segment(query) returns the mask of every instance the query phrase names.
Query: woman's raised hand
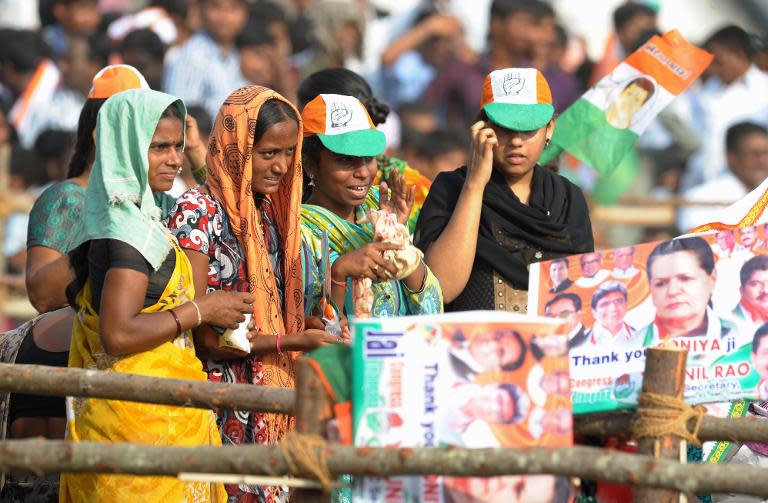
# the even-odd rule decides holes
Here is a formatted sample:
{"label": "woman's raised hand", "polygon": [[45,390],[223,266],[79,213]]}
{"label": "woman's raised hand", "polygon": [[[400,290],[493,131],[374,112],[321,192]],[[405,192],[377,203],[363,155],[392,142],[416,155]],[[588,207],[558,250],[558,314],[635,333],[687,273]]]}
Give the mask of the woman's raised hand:
{"label": "woman's raised hand", "polygon": [[252,305],[254,298],[252,294],[245,292],[236,292],[214,291],[199,298],[196,302],[200,310],[202,322],[211,325],[220,326],[218,327],[236,329],[241,322],[245,321],[245,314],[251,313],[253,309]]}
{"label": "woman's raised hand", "polygon": [[198,169],[205,164],[207,151],[207,141],[201,137],[196,119],[191,114],[186,114],[185,154],[188,159],[193,170]]}
{"label": "woman's raised hand", "polygon": [[405,177],[401,175],[394,169],[392,169],[386,181],[382,181],[380,185],[380,199],[379,204],[381,209],[395,214],[399,223],[403,224],[407,223],[409,217],[415,201],[416,185],[407,185]]}
{"label": "woman's raised hand", "polygon": [[479,188],[483,189],[490,179],[493,167],[493,153],[494,149],[498,144],[498,140],[493,129],[489,127],[487,122],[479,121],[472,125],[470,129],[472,144],[472,149],[466,182]]}
{"label": "woman's raised hand", "polygon": [[344,254],[334,262],[331,273],[333,280],[340,282],[345,282],[347,277],[360,278],[368,278],[374,281],[384,281],[397,275],[397,269],[395,265],[385,260],[383,255],[384,251],[400,249],[399,245],[393,243],[377,242],[368,244],[351,252]]}

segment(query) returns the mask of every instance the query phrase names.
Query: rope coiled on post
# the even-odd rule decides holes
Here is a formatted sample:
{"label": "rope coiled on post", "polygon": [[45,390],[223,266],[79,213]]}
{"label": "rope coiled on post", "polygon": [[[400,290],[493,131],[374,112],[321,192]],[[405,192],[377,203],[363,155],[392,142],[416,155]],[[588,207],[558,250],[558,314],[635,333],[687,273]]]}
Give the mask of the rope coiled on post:
{"label": "rope coiled on post", "polygon": [[325,451],[326,441],[320,435],[303,434],[295,432],[288,432],[279,445],[284,458],[292,475],[297,476],[304,474],[311,474],[321,485],[325,493],[330,493],[333,488],[334,481],[331,473],[328,468]]}
{"label": "rope coiled on post", "polygon": [[[632,427],[633,438],[656,437],[674,435],[684,439],[694,445],[701,445],[698,435],[706,410],[703,406],[690,406],[680,399],[670,396],[646,392],[641,392],[638,401],[637,417]],[[693,418],[694,422],[693,427],[690,431],[688,424]]]}

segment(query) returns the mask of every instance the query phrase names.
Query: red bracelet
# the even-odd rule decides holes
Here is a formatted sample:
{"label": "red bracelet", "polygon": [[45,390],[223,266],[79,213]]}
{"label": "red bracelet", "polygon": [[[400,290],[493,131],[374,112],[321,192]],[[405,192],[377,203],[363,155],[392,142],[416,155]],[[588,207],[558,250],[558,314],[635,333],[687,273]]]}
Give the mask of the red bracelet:
{"label": "red bracelet", "polygon": [[279,334],[276,334],[276,345],[277,353],[282,354],[281,347],[281,334],[277,333]]}
{"label": "red bracelet", "polygon": [[171,314],[176,324],[177,330],[176,336],[180,335],[182,332],[182,328],[181,323],[177,315],[173,309],[170,309],[168,312]]}
{"label": "red bracelet", "polygon": [[346,281],[339,281],[335,280],[331,275],[331,282],[332,284],[337,286],[346,287],[347,285]]}

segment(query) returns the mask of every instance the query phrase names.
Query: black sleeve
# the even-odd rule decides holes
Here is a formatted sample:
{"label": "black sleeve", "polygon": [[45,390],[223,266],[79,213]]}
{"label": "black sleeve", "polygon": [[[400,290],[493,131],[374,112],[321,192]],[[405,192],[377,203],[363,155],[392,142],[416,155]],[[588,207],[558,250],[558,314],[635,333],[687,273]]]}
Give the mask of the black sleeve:
{"label": "black sleeve", "polygon": [[96,240],[92,243],[92,247],[98,242],[97,248],[102,254],[102,264],[104,264],[104,273],[113,268],[122,268],[131,269],[145,274],[149,277],[153,270],[151,266],[139,251],[127,243],[113,239],[104,239],[100,240]]}
{"label": "black sleeve", "polygon": [[461,170],[466,168],[460,168],[456,171],[441,173],[435,178],[419,215],[414,234],[414,245],[425,252],[433,242],[437,240],[449,222],[455,208],[464,180]]}
{"label": "black sleeve", "polygon": [[124,242],[113,239],[97,239],[91,241],[88,253],[88,275],[91,281],[92,293],[92,305],[96,311],[100,312],[101,295],[106,275],[109,269],[118,268],[132,269],[144,273],[148,278],[153,271],[151,266],[138,250]]}

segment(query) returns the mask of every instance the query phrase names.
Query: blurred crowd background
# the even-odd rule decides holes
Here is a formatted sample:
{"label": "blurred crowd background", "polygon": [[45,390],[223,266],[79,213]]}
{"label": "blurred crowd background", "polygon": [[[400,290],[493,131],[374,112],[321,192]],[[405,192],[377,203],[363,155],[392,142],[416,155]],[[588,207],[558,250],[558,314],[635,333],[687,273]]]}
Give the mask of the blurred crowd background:
{"label": "blurred crowd background", "polygon": [[[493,68],[532,66],[544,72],[552,89],[557,112],[563,111],[601,77],[655,34],[676,28],[690,41],[708,49],[716,59],[701,79],[656,119],[636,145],[643,165],[620,205],[593,215],[598,247],[616,246],[679,233],[758,186],[768,175],[768,3],[760,0],[720,1],[655,0],[626,2],[613,0],[211,0],[0,0],[0,192],[31,200],[50,183],[64,179],[80,111],[95,73],[108,63],[130,63],[142,72],[151,87],[182,97],[205,136],[222,101],[233,90],[250,82],[271,87],[294,101],[300,79],[321,68],[343,66],[365,76],[377,97],[391,109],[381,127],[388,136],[388,153],[402,158],[428,178],[468,162],[468,128],[477,114],[483,77]],[[0,217],[5,220],[3,240],[6,275],[24,271],[27,214],[7,199]],[[553,168],[577,182],[589,196],[599,179],[592,169],[566,157]],[[655,206],[654,200],[672,209],[656,220],[632,218],[626,205]],[[181,194],[193,181],[185,171],[173,191]]]}

